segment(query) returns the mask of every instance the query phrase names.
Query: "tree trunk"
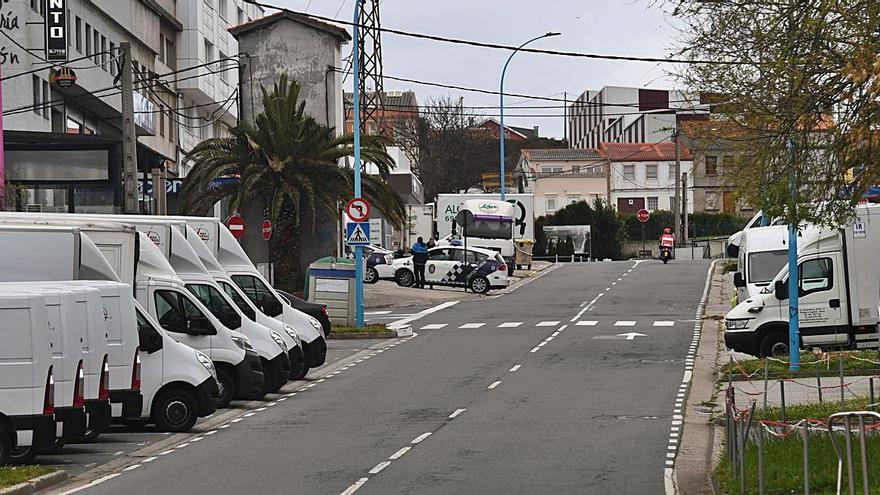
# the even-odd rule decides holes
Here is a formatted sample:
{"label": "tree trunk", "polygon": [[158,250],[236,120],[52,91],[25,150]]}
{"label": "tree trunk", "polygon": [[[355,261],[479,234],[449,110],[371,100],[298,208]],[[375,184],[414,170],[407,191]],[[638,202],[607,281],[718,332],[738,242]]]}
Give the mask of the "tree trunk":
{"label": "tree trunk", "polygon": [[270,248],[271,259],[274,264],[274,273],[275,287],[288,292],[300,292],[304,290],[305,272],[300,262],[301,242],[301,225],[297,225],[296,219],[292,211],[284,207],[276,220]]}

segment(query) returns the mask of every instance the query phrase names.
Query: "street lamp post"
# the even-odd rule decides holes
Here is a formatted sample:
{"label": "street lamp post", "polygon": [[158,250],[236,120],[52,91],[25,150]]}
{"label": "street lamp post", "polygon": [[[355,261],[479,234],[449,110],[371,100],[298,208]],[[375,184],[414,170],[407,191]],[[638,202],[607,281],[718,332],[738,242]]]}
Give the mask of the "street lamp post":
{"label": "street lamp post", "polygon": [[536,37],[525,42],[518,47],[510,55],[505,64],[501,75],[500,88],[500,196],[502,201],[505,200],[505,136],[504,111],[504,80],[508,66],[514,55],[525,46],[535,41],[545,38],[558,36],[562,33],[550,32],[546,33],[546,34]]}
{"label": "street lamp post", "polygon": [[[360,198],[362,193],[361,188],[361,140],[360,131],[361,119],[360,115],[359,60],[360,55],[359,48],[359,38],[360,34],[359,25],[361,0],[355,0],[353,28],[353,48],[352,57],[353,79],[353,130],[354,161],[353,165],[354,171],[354,198]],[[362,328],[364,324],[364,299],[362,247],[357,245],[354,250],[355,268],[355,283],[356,287],[355,302],[355,328]]]}

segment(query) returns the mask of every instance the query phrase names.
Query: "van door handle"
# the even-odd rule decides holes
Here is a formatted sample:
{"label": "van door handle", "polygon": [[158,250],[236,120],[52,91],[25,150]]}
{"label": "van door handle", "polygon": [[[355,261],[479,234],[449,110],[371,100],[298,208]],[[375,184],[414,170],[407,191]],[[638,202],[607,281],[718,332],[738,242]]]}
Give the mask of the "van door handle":
{"label": "van door handle", "polygon": [[831,299],[829,302],[829,306],[832,308],[839,308],[840,306],[840,299]]}

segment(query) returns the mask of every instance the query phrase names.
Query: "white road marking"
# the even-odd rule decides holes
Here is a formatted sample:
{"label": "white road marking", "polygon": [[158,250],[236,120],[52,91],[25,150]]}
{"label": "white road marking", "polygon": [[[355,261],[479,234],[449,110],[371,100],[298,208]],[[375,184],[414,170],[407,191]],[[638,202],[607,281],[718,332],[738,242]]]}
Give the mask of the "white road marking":
{"label": "white road marking", "polygon": [[225,424],[221,426],[220,425],[219,429],[225,429],[230,427],[232,425],[228,424]]}
{"label": "white road marking", "polygon": [[606,291],[610,291],[611,287],[606,287],[605,291],[608,292]]}
{"label": "white road marking", "polygon": [[175,449],[181,449],[186,447],[191,444],[189,442],[185,442],[181,444],[180,444],[175,447]]}
{"label": "white road marking", "polygon": [[520,326],[524,322],[506,322],[499,325],[498,328],[515,328]]}
{"label": "white road marking", "polygon": [[539,348],[544,346],[548,343],[546,340],[544,341],[540,343],[539,343],[537,347],[539,347]]}
{"label": "white road marking", "polygon": [[557,336],[561,333],[561,331],[557,331],[552,334],[552,337],[556,337]]}
{"label": "white road marking", "polygon": [[633,321],[629,320],[631,321],[619,321],[615,322],[614,326],[617,327],[631,327],[635,326],[637,322]]}
{"label": "white road marking", "polygon": [[599,321],[593,320],[584,320],[576,322],[576,326],[596,326],[598,322]]}
{"label": "white road marking", "polygon": [[514,366],[508,371],[510,372],[514,372],[518,371],[521,367],[521,366],[522,365],[518,364]]}
{"label": "white road marking", "polygon": [[540,322],[535,325],[537,327],[549,327],[558,325],[561,322],[557,321],[542,321],[544,322]]}
{"label": "white road marking", "polygon": [[133,471],[134,470],[141,467],[141,465],[139,464],[134,464],[123,469],[122,471],[125,472]]}
{"label": "white road marking", "polygon": [[429,324],[422,327],[420,328],[423,330],[434,330],[441,329],[447,326],[449,324],[441,323],[439,324]]}
{"label": "white road marking", "polygon": [[613,281],[611,285],[613,286],[616,286],[617,284],[616,280],[614,283]]}
{"label": "white road marking", "polygon": [[412,439],[411,444],[415,445],[420,443],[426,439],[430,436],[431,436],[432,432],[427,432],[420,435],[413,440]]}
{"label": "white road marking", "polygon": [[151,462],[157,459],[159,457],[153,456],[151,457],[149,457],[142,460],[141,463],[142,464]]}
{"label": "white road marking", "polygon": [[622,279],[623,278],[619,278],[615,280],[618,282],[622,280]]}
{"label": "white road marking", "polygon": [[196,437],[189,441],[192,443],[196,442],[201,441],[205,438],[203,437]]}
{"label": "white road marking", "polygon": [[451,419],[453,419],[461,414],[467,410],[465,408],[461,408],[459,409],[458,409],[451,414],[450,414],[448,418]]}
{"label": "white road marking", "polygon": [[388,310],[386,311],[377,311],[367,312],[364,314],[368,316],[373,315],[386,315],[391,313],[393,311]]}
{"label": "white road marking", "polygon": [[538,351],[539,349],[540,351],[540,347],[537,346],[533,348],[529,351],[532,353],[534,353]]}
{"label": "white road marking", "polygon": [[487,389],[490,390],[494,389],[495,388],[502,383],[500,382],[502,381],[498,380],[489,385]]}
{"label": "white road marking", "polygon": [[368,481],[369,478],[363,477],[350,486],[344,491],[339,495],[351,495],[353,494]]}
{"label": "white road marking", "polygon": [[662,320],[658,321],[654,321],[653,324],[654,327],[671,327],[675,325],[675,321],[665,321]]}
{"label": "white road marking", "polygon": [[256,412],[260,412],[265,410],[268,408],[264,407],[262,407],[255,409]]}
{"label": "white road marking", "polygon": [[459,325],[459,329],[474,329],[479,328],[485,325],[485,323],[467,323],[460,326]]}
{"label": "white road marking", "polygon": [[409,451],[410,451],[412,447],[407,446],[402,448],[398,451],[389,457],[390,460],[397,460],[399,459]]}
{"label": "white road marking", "polygon": [[374,475],[379,473],[391,464],[391,462],[389,461],[383,461],[378,464],[373,468],[370,470],[368,474]]}
{"label": "white road marking", "polygon": [[241,421],[242,421],[243,418],[236,418],[230,421],[232,423],[237,423]]}
{"label": "white road marking", "polygon": [[160,456],[168,455],[169,454],[174,452],[173,448],[168,450],[164,451],[158,454]]}
{"label": "white road marking", "polygon": [[207,432],[203,435],[207,436],[215,434],[219,430],[212,430]]}
{"label": "white road marking", "polygon": [[459,301],[449,301],[425,310],[403,319],[395,321],[387,325],[388,328],[394,330],[403,327],[412,322],[431,314],[458,304]]}
{"label": "white road marking", "polygon": [[91,488],[105,482],[115,478],[121,475],[121,473],[115,473],[99,478],[83,486],[66,491],[59,495],[68,495],[79,492],[86,489]]}

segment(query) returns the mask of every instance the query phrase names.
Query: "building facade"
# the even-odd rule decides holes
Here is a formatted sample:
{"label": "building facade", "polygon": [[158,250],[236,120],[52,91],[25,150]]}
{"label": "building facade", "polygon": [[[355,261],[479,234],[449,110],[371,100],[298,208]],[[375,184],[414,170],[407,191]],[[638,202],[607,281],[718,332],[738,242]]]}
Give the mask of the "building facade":
{"label": "building facade", "polygon": [[659,142],[670,139],[676,129],[678,121],[690,118],[703,118],[709,107],[701,105],[699,98],[682,92],[665,90],[625,87],[607,86],[597,91],[586,91],[570,105],[568,121],[569,143],[571,148],[597,148],[604,142],[640,143]]}
{"label": "building facade", "polygon": [[751,206],[737,199],[734,189],[726,175],[732,173],[737,157],[742,155],[742,143],[737,143],[737,138],[743,136],[742,130],[732,123],[726,121],[711,120],[686,122],[681,124],[681,137],[683,142],[692,153],[694,160],[694,211],[747,215],[753,214],[754,210]]}
{"label": "building facade", "polygon": [[553,213],[569,204],[585,200],[592,205],[596,199],[608,200],[607,166],[603,158],[595,149],[523,149],[521,153],[517,169],[524,178],[525,192],[535,194],[535,216],[542,216]]}
{"label": "building facade", "polygon": [[[620,213],[633,214],[644,208],[649,211],[663,210],[672,211],[674,203],[676,174],[675,169],[675,143],[669,142],[659,143],[602,143],[599,152],[609,166],[609,191],[610,201]],[[694,211],[693,166],[693,158],[685,145],[679,144],[680,172],[687,175],[687,184],[684,190],[688,213]]]}

